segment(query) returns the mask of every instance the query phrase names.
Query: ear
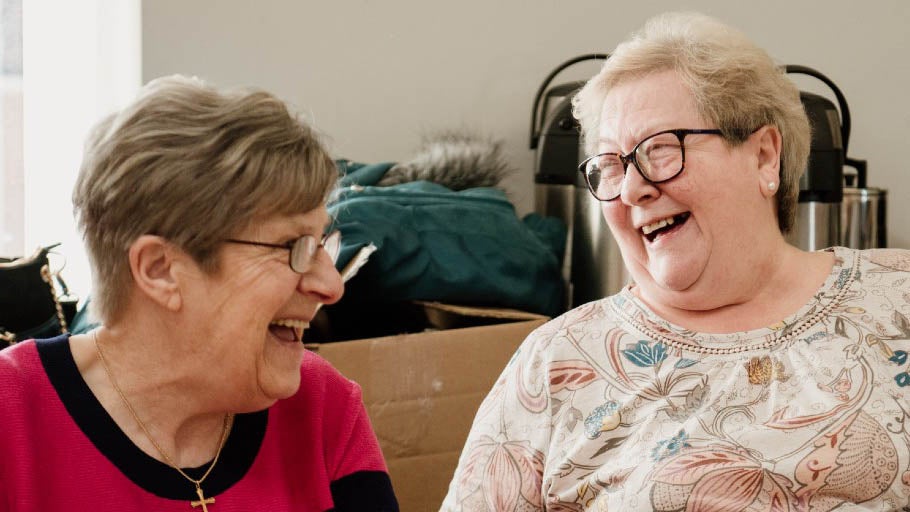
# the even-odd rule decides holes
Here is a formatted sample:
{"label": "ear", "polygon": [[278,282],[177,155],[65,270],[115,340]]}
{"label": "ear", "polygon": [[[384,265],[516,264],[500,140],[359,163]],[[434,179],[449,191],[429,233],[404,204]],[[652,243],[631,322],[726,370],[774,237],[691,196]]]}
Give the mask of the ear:
{"label": "ear", "polygon": [[757,130],[752,136],[756,141],[759,186],[762,193],[765,197],[771,197],[776,194],[780,187],[780,163],[782,139],[779,129],[772,125],[766,125]]}
{"label": "ear", "polygon": [[134,283],[139,292],[166,309],[177,312],[182,306],[182,299],[175,264],[176,249],[165,239],[159,236],[151,235],[142,235],[131,244],[128,255],[130,267]]}

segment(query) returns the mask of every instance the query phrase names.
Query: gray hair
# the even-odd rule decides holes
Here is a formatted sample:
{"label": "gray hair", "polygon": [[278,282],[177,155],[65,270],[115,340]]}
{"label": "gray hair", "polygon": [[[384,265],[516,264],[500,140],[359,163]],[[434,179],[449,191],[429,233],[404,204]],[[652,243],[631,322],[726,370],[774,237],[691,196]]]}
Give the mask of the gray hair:
{"label": "gray hair", "polygon": [[590,80],[573,99],[573,113],[581,125],[587,152],[594,153],[603,103],[611,89],[620,83],[660,71],[674,70],[692,92],[699,114],[722,131],[726,141],[733,146],[743,143],[754,130],[766,125],[776,126],[782,137],[780,188],[776,196],[779,229],[785,234],[793,228],[799,191],[799,178],[805,169],[810,147],[811,129],[796,86],[766,52],[748,39],[743,33],[707,16],[694,13],[666,13],[649,19],[641,30],[617,46],[598,74]]}
{"label": "gray hair", "polygon": [[132,104],[98,123],[87,141],[84,157],[73,193],[74,212],[85,242],[93,273],[92,307],[94,315],[104,322],[114,322],[125,309],[132,281],[127,254],[132,243],[145,233],[162,236],[188,253],[208,273],[217,272],[219,243],[256,221],[276,215],[304,213],[324,204],[336,185],[337,170],[317,132],[289,111],[287,104],[267,92],[253,89],[220,90],[194,78],[174,76],[148,82]]}

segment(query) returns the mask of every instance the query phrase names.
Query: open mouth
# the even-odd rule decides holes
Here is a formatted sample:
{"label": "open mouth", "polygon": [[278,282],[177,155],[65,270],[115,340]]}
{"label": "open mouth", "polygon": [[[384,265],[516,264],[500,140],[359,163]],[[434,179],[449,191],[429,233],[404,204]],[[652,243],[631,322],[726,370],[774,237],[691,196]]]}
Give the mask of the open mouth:
{"label": "open mouth", "polygon": [[640,230],[645,237],[649,242],[653,242],[658,238],[680,228],[687,221],[690,216],[689,211],[669,217],[665,218],[644,226]]}
{"label": "open mouth", "polygon": [[309,323],[301,320],[283,319],[272,321],[269,325],[269,330],[272,335],[280,340],[288,342],[301,342],[304,330],[309,327]]}

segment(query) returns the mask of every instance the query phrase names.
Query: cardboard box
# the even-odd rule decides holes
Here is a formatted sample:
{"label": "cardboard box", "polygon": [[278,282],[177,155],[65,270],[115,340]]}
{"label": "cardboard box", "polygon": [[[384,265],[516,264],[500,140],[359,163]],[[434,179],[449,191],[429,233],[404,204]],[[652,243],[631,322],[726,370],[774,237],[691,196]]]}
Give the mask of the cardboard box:
{"label": "cardboard box", "polygon": [[544,316],[508,309],[463,307],[433,303],[422,303],[429,321],[439,330],[360,340],[307,345],[328,360],[342,373],[362,386],[365,404],[385,456],[402,512],[438,511],[452,477],[477,408],[519,345],[530,332],[548,319]]}

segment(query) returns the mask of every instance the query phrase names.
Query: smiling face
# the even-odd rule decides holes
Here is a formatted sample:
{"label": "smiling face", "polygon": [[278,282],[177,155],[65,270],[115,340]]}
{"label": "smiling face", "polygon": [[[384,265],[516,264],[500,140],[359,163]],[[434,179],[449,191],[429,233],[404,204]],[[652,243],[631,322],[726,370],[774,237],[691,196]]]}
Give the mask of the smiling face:
{"label": "smiling face", "polygon": [[[756,147],[758,132],[737,147],[730,147],[720,135],[692,134],[685,137],[685,170],[673,179],[659,184],[649,183],[629,164],[619,198],[602,204],[602,211],[621,250],[625,263],[644,299],[681,307],[711,308],[725,304],[712,304],[711,292],[720,291],[733,273],[750,271],[750,251],[769,242],[774,233],[764,225],[775,220],[768,194],[763,194]],[[611,89],[604,102],[598,136],[598,151],[626,154],[642,140],[659,131],[671,129],[707,129],[716,128],[698,114],[693,95],[673,71],[663,71],[625,82]]]}
{"label": "smiling face", "polygon": [[[267,407],[276,400],[290,396],[296,392],[300,383],[300,367],[306,349],[299,338],[322,304],[331,304],[339,300],[343,292],[342,280],[328,254],[322,249],[317,250],[311,266],[304,274],[298,274],[289,267],[289,250],[261,246],[225,243],[220,251],[220,268],[214,275],[199,274],[187,289],[186,303],[190,318],[198,319],[195,337],[212,362],[214,371],[224,376],[242,407],[249,410]],[[329,218],[323,206],[304,214],[269,219],[239,233],[233,238],[282,245],[304,235],[321,237]]]}

